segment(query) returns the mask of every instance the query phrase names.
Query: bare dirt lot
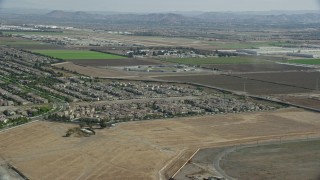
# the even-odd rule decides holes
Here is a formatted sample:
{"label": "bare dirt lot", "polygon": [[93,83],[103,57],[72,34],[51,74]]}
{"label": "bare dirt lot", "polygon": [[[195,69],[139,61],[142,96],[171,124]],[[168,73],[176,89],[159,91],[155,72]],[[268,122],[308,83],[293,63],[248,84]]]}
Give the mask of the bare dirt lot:
{"label": "bare dirt lot", "polygon": [[55,67],[59,68],[63,68],[67,70],[75,72],[88,76],[104,78],[105,77],[126,77],[130,76],[130,75],[124,72],[108,69],[104,69],[100,68],[78,65],[71,63],[67,62],[65,63],[61,63],[53,65]]}
{"label": "bare dirt lot", "polygon": [[35,49],[57,49],[62,48],[61,46],[45,43],[36,42],[36,41],[27,40],[22,38],[12,37],[0,37],[0,45],[4,45],[15,48],[22,49],[32,50]]}
{"label": "bare dirt lot", "polygon": [[259,139],[273,139],[288,135],[292,136],[304,134],[318,134],[320,129],[319,114],[308,112],[298,109],[284,109],[271,112],[248,113],[229,115],[208,116],[167,120],[145,121],[118,124],[115,128],[101,130],[97,130],[97,135],[86,138],[69,138],[63,137],[67,129],[77,125],[45,122],[38,122],[0,133],[0,154],[2,158],[15,166],[30,179],[117,179],[125,180],[158,179],[159,173],[168,172],[170,176],[182,165],[176,163],[175,158],[184,158],[189,156],[195,149],[205,147],[214,147],[222,145],[228,145],[243,142],[255,141]]}
{"label": "bare dirt lot", "polygon": [[244,77],[260,80],[280,83],[287,84],[299,87],[307,88],[315,90],[320,87],[320,72],[282,72],[280,73],[265,73],[247,74],[241,75]]}
{"label": "bare dirt lot", "polygon": [[130,66],[149,65],[156,65],[161,64],[151,60],[146,60],[129,58],[127,59],[115,59],[97,60],[74,60],[70,61],[72,62],[79,65],[90,66]]}
{"label": "bare dirt lot", "polygon": [[314,141],[297,142],[278,144],[246,148],[238,150],[227,155],[221,163],[223,168],[229,176],[239,179],[254,180],[274,179],[272,180],[309,179],[318,180],[320,177],[320,173],[319,169],[320,165],[319,157],[320,143],[319,139]]}
{"label": "bare dirt lot", "polygon": [[295,104],[303,105],[304,106],[313,108],[318,109],[320,109],[320,100],[316,99],[313,99],[308,96],[300,96],[288,95],[286,96],[280,96],[279,99],[283,100],[281,101],[289,102]]}
{"label": "bare dirt lot", "polygon": [[310,92],[311,90],[306,89],[302,88],[283,85],[265,82],[262,82],[258,80],[252,80],[243,78],[224,75],[195,75],[191,76],[175,76],[161,77],[157,77],[157,79],[168,80],[173,81],[188,82],[201,84],[210,86],[219,87],[225,89],[236,91],[245,91],[251,94],[261,95],[270,94],[282,94],[299,93]]}
{"label": "bare dirt lot", "polygon": [[267,63],[265,64],[245,64],[227,65],[206,65],[206,67],[209,67],[218,69],[223,71],[242,72],[262,72],[283,71],[293,71],[310,70],[310,68],[304,67],[292,66],[288,65],[284,65],[272,63]]}

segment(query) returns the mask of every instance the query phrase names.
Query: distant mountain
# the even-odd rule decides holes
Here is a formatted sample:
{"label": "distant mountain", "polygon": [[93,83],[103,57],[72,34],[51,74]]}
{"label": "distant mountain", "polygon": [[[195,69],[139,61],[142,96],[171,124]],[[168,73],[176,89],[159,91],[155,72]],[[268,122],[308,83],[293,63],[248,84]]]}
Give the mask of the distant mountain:
{"label": "distant mountain", "polygon": [[79,11],[77,12],[70,12],[58,10],[55,10],[45,15],[46,18],[51,18],[69,20],[74,19],[91,20],[89,19],[96,20],[103,20],[107,22],[118,22],[120,23],[131,22],[157,23],[176,24],[180,24],[186,22],[194,20],[194,18],[188,17],[182,15],[171,13],[163,13],[141,14],[105,14],[107,15],[101,14],[96,14]]}
{"label": "distant mountain", "polygon": [[231,22],[238,23],[276,23],[274,24],[281,23],[294,23],[292,24],[301,23],[320,23],[320,15],[319,13],[289,14],[278,14],[276,13],[272,15],[268,14],[263,14],[257,15],[259,14],[243,13],[245,12],[237,13],[227,12],[223,13],[219,12],[208,12],[197,16],[196,17],[205,21],[210,22],[226,22],[233,23]]}
{"label": "distant mountain", "polygon": [[138,22],[155,23],[162,23],[173,24],[177,24],[189,21],[194,20],[193,18],[185,17],[186,16],[170,13],[165,14],[151,13],[153,14],[139,15],[132,14],[128,15],[115,15],[106,17],[106,19],[113,19],[113,21],[117,21],[117,20]]}
{"label": "distant mountain", "polygon": [[191,12],[183,14],[183,12],[167,13],[152,13],[146,14],[140,13],[123,13],[111,12],[107,13],[99,12],[89,12],[79,11],[75,12],[71,11],[53,10],[55,11],[47,12],[40,16],[38,13],[28,14],[21,14],[13,12],[9,13],[0,13],[1,18],[18,22],[27,23],[49,22],[53,24],[95,24],[97,28],[112,24],[114,28],[118,25],[122,27],[136,26],[152,27],[149,25],[164,26],[172,26],[199,27],[219,27],[223,26],[228,27],[243,27],[250,28],[273,27],[271,28],[279,27],[286,28],[299,27],[318,28],[320,25],[320,13],[311,11],[307,11],[303,14],[301,10],[297,12],[293,11],[289,13],[280,11],[256,12]]}
{"label": "distant mountain", "polygon": [[104,18],[104,16],[99,14],[93,14],[81,11],[73,12],[64,11],[60,10],[55,10],[46,14],[45,16],[49,18],[66,19],[99,19]]}

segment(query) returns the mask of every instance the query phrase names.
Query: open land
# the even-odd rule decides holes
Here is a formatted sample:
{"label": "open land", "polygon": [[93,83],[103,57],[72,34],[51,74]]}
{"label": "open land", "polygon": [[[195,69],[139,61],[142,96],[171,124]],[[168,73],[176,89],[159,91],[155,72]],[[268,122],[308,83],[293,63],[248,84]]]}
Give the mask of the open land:
{"label": "open land", "polygon": [[245,57],[212,57],[210,58],[180,58],[166,59],[162,59],[163,61],[181,64],[197,65],[216,64],[255,64],[268,63],[270,62],[260,59]]}
{"label": "open land", "polygon": [[0,140],[1,156],[16,167],[30,179],[50,179],[54,178],[87,179],[157,179],[159,170],[165,167],[163,172],[175,172],[181,165],[169,160],[181,157],[183,153],[197,148],[218,146],[223,144],[228,145],[265,139],[276,139],[280,137],[319,133],[320,125],[318,114],[295,109],[284,109],[271,112],[246,113],[234,115],[225,115],[184,118],[169,120],[145,121],[119,124],[114,128],[102,130],[97,130],[97,135],[86,138],[67,138],[63,137],[68,127],[72,127],[77,125],[45,122],[38,122],[2,133]]}
{"label": "open land", "polygon": [[22,39],[23,38],[0,37],[0,45],[3,45],[15,48],[28,49],[53,49],[58,48],[58,46],[50,44],[43,43],[30,40]]}
{"label": "open land", "polygon": [[[167,37],[147,36],[143,36],[143,38],[140,36],[128,36],[124,35],[106,34],[98,34],[100,35],[95,34],[95,36],[99,36],[103,38],[106,38],[110,40],[120,41],[124,43],[137,44],[142,44],[148,47],[152,46],[156,46],[169,47],[167,46],[175,47],[179,46],[184,47],[190,47],[207,50],[218,49],[227,49],[250,48],[257,48],[263,46],[280,46],[286,43],[284,43],[265,41],[257,41],[245,42],[245,43],[237,41],[225,41],[221,40],[216,42],[208,40],[199,39],[193,38],[179,38]],[[84,34],[78,31],[79,35]]]}
{"label": "open land", "polygon": [[[284,140],[294,140],[320,136],[319,113],[289,107],[281,103],[272,103],[273,99],[285,102],[291,102],[319,109],[319,72],[315,72],[320,60],[307,58],[320,58],[319,33],[314,27],[319,22],[317,16],[288,17],[289,21],[283,20],[283,16],[255,16],[245,20],[227,17],[231,21],[225,25],[225,17],[215,23],[205,23],[207,19],[221,19],[206,13],[199,21],[176,22],[184,16],[169,15],[138,15],[138,22],[133,19],[118,24],[116,15],[109,21],[82,19],[81,12],[76,12],[73,18],[60,18],[74,14],[56,11],[36,18],[31,24],[25,23],[30,19],[23,17],[17,26],[1,25],[5,37],[0,37],[0,129],[0,171],[11,171],[5,166],[11,164],[30,179],[161,179],[168,179],[177,172],[176,179],[186,179],[186,175],[192,173],[216,175],[212,167],[212,157],[229,147],[268,142],[274,143]],[[273,146],[259,149],[242,149],[223,160],[222,166],[229,175],[242,178],[248,169],[257,168],[251,177],[270,177],[271,172],[278,173],[280,179],[284,179],[288,169],[293,170],[291,180],[301,169],[310,174],[319,167],[318,158],[319,142],[311,145],[301,144],[288,147]],[[262,101],[244,96],[246,94],[261,96],[268,100]],[[230,90],[234,92],[217,91],[207,86]],[[7,15],[4,19],[9,22],[18,16]],[[296,63],[291,66],[276,64],[281,62]],[[43,24],[52,23],[56,26],[37,25],[43,19]],[[314,19],[311,24],[305,22],[305,18]],[[265,18],[269,19],[271,24],[261,22]],[[182,84],[177,82],[188,82],[199,85]],[[7,29],[17,32],[8,35]],[[20,33],[27,29],[37,31]],[[186,168],[178,171],[186,162]],[[50,14],[59,17],[51,19]],[[251,155],[256,162],[250,162]],[[188,161],[195,154],[195,159]],[[304,154],[307,158],[301,161]],[[276,159],[283,160],[280,164]],[[155,78],[161,81],[151,81]]]}
{"label": "open land", "polygon": [[320,142],[318,138],[309,139],[306,135],[305,138],[294,140],[278,138],[279,140],[272,142],[259,142],[248,144],[242,144],[224,147],[201,149],[178,173],[175,177],[176,180],[195,179],[201,179],[215,176],[217,177],[221,177],[221,173],[226,174],[223,176],[228,176],[228,179],[246,179],[250,180],[277,179],[318,179],[319,175],[319,154]]}
{"label": "open land", "polygon": [[91,60],[72,60],[72,62],[79,65],[90,66],[101,66],[99,67],[108,66],[130,66],[149,65],[157,65],[161,63],[153,60],[136,59],[132,58],[128,58],[126,59],[117,59]]}
{"label": "open land", "polygon": [[3,31],[1,32],[5,35],[61,35],[64,33],[62,32],[56,32],[50,31],[52,32],[48,32],[42,31],[44,32],[38,31],[19,31],[21,32],[17,31]]}
{"label": "open land", "polygon": [[238,150],[227,155],[221,162],[222,166],[226,173],[232,177],[239,179],[257,180],[270,179],[280,180],[287,179],[318,179],[320,174],[319,170],[320,164],[318,160],[320,156],[319,152],[320,148],[320,141],[318,140],[311,141],[295,142],[271,145],[267,145],[255,147],[251,147]]}
{"label": "open land", "polygon": [[315,90],[319,89],[320,79],[320,72],[282,72],[280,73],[264,73],[246,74],[240,75],[243,77],[259,80],[284,84],[286,84],[298,87],[306,88],[310,89]]}
{"label": "open land", "polygon": [[268,63],[264,64],[229,64],[225,65],[221,64],[213,65],[207,65],[204,67],[209,67],[218,69],[222,71],[241,72],[272,72],[291,71],[299,71],[310,70],[310,68],[298,66],[285,65],[281,64],[271,63]]}
{"label": "open land", "polygon": [[67,60],[76,60],[99,59],[123,59],[124,57],[116,55],[109,54],[91,51],[77,50],[33,50],[33,52],[56,58]]}
{"label": "open land", "polygon": [[320,99],[318,98],[313,98],[308,94],[300,96],[298,95],[289,95],[279,96],[278,98],[282,100],[282,101],[289,102],[295,104],[303,105],[304,106],[313,108],[318,109],[320,110]]}
{"label": "open land", "polygon": [[76,64],[69,62],[64,62],[66,63],[61,63],[53,65],[55,67],[59,68],[63,68],[69,71],[76,72],[80,74],[81,74],[93,77],[102,77],[100,78],[109,77],[126,77],[133,76],[123,72],[122,72],[110,69],[105,69],[87,66],[76,65]]}
{"label": "open land", "polygon": [[259,95],[270,94],[280,94],[297,93],[310,92],[311,90],[303,88],[296,87],[268,82],[264,82],[256,80],[247,79],[239,77],[224,75],[196,75],[192,76],[167,76],[157,77],[157,79],[173,81],[187,82],[205,85],[210,86],[217,87],[234,91],[245,91],[251,94]]}

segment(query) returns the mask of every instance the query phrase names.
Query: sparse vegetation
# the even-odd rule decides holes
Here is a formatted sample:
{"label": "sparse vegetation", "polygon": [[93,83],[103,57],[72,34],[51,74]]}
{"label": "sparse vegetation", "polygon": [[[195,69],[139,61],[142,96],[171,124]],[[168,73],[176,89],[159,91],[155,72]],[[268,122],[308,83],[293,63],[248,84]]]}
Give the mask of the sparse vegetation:
{"label": "sparse vegetation", "polygon": [[265,60],[248,57],[212,57],[208,58],[180,58],[166,59],[162,59],[163,61],[181,64],[198,65],[219,64],[256,64],[271,63]]}
{"label": "sparse vegetation", "polygon": [[21,125],[27,123],[31,121],[29,118],[25,117],[17,117],[19,118],[9,119],[6,121],[0,121],[0,129],[12,127],[19,125]]}

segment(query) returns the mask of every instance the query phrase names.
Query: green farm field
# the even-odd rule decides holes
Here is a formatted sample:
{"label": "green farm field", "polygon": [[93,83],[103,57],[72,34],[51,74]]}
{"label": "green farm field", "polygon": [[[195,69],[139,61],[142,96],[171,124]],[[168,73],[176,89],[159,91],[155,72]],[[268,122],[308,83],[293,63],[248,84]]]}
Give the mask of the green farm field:
{"label": "green farm field", "polygon": [[260,64],[269,63],[271,62],[262,59],[258,59],[249,57],[213,57],[209,58],[178,58],[166,59],[162,59],[163,61],[181,64],[198,65],[220,64]]}
{"label": "green farm field", "polygon": [[97,52],[85,50],[34,50],[33,52],[56,58],[57,58],[65,60],[97,60],[102,59],[100,60],[107,59],[125,59],[125,57],[121,56],[104,53]]}
{"label": "green farm field", "polygon": [[320,59],[302,59],[298,60],[291,60],[287,62],[289,63],[301,64],[312,65],[320,65]]}

